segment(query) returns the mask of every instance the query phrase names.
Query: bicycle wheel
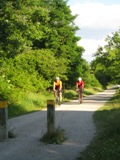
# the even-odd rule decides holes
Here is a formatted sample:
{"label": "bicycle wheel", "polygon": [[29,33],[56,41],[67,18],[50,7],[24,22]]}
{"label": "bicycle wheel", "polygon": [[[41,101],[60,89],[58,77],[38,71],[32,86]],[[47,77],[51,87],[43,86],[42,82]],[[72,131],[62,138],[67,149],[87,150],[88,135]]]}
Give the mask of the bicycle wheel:
{"label": "bicycle wheel", "polygon": [[79,100],[78,98],[80,104],[81,100],[80,93],[80,90],[79,90],[78,94],[79,98],[78,96]]}
{"label": "bicycle wheel", "polygon": [[79,95],[79,103],[82,103],[82,90],[80,88],[78,93]]}
{"label": "bicycle wheel", "polygon": [[62,92],[59,92],[59,103],[61,106],[62,100]]}
{"label": "bicycle wheel", "polygon": [[56,107],[59,107],[60,105],[60,97],[58,92],[56,95]]}

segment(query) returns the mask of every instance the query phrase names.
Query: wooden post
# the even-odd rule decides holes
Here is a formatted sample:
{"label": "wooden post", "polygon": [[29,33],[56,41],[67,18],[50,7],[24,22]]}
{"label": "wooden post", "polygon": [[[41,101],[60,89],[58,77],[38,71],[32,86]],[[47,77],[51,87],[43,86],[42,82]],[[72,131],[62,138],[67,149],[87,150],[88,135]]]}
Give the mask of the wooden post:
{"label": "wooden post", "polygon": [[1,101],[0,99],[0,141],[3,140],[8,139],[8,129],[7,125],[8,115],[8,107],[6,102],[5,101]]}
{"label": "wooden post", "polygon": [[55,104],[54,100],[47,100],[47,131],[50,136],[52,133],[54,133],[55,129]]}

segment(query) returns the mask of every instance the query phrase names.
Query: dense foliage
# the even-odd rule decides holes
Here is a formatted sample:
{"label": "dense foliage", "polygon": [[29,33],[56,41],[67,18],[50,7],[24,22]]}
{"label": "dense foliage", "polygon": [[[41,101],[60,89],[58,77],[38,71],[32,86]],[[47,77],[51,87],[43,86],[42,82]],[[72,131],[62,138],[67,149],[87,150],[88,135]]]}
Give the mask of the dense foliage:
{"label": "dense foliage", "polygon": [[92,63],[91,65],[93,70],[95,74],[95,75],[101,84],[105,87],[109,84],[111,83],[115,84],[119,84],[120,82],[120,71],[119,73],[120,65],[120,30],[119,30],[114,33],[110,34],[112,35],[107,36],[106,41],[107,44],[103,47],[99,47],[96,53],[95,54],[95,59]]}
{"label": "dense foliage", "polygon": [[77,45],[77,43],[81,38],[76,36],[76,32],[79,28],[73,23],[77,15],[72,15],[69,6],[67,6],[67,1],[63,0],[31,0],[21,0],[17,1],[9,0],[1,0],[0,5],[0,69],[0,97],[7,99],[9,99],[12,94],[18,93],[18,90],[33,92],[37,93],[45,90],[51,88],[53,79],[57,76],[61,78],[65,87],[70,87],[75,86],[75,83],[78,76],[82,76],[87,86],[94,85],[100,85],[92,73],[91,75],[89,64],[81,57],[84,51],[83,47]]}

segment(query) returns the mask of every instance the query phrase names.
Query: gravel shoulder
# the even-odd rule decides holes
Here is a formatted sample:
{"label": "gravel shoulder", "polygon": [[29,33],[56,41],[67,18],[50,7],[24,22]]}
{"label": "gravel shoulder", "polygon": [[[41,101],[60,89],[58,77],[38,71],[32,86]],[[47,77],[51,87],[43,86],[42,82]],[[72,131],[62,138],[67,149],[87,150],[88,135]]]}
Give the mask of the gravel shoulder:
{"label": "gravel shoulder", "polygon": [[39,141],[40,139],[46,131],[47,127],[47,111],[45,110],[29,114],[15,118],[9,120],[8,123],[9,128],[12,129],[17,136],[16,138],[10,139],[8,141],[0,142],[0,159],[3,160],[75,160],[79,153],[83,151],[89,144],[95,135],[96,131],[95,125],[94,125],[92,117],[94,112],[99,108],[105,104],[113,95],[116,91],[111,89],[112,90],[106,90],[103,92],[97,93],[97,94],[84,97],[84,102],[81,104],[78,103],[78,100],[74,100],[68,103],[62,104],[60,108],[56,108],[55,117],[55,119],[56,127],[60,127],[64,129],[67,136],[67,140],[61,145],[51,144],[46,145]]}

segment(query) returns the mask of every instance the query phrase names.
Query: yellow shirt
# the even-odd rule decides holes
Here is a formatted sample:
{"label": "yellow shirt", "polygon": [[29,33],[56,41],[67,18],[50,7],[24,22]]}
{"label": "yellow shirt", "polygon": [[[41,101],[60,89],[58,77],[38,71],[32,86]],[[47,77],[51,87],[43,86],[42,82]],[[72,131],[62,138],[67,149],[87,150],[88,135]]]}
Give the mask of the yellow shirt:
{"label": "yellow shirt", "polygon": [[58,80],[59,81],[54,81],[53,88],[53,90],[57,89],[61,90],[62,88],[62,81]]}

